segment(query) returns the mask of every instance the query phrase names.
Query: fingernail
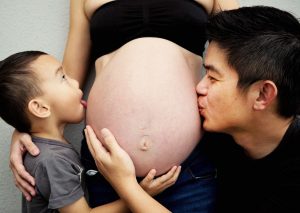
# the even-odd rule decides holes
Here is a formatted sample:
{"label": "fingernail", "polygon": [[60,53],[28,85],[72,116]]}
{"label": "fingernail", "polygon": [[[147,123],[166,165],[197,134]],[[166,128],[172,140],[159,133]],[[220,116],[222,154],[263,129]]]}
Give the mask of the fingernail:
{"label": "fingernail", "polygon": [[103,136],[104,137],[109,136],[110,133],[108,129],[104,128],[101,130],[102,137]]}
{"label": "fingernail", "polygon": [[36,149],[33,150],[33,155],[35,155],[39,154],[39,151]]}

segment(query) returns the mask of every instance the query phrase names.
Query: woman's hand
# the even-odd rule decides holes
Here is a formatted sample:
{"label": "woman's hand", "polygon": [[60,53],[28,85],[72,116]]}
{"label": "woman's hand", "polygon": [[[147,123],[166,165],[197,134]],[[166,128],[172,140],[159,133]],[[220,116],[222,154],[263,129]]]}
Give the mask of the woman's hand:
{"label": "woman's hand", "polygon": [[92,155],[95,160],[97,167],[102,175],[115,187],[119,187],[118,186],[126,183],[127,180],[136,180],[135,169],[132,161],[128,154],[120,147],[112,133],[107,129],[101,129],[101,137],[99,141],[94,132],[90,126],[86,126],[85,133],[89,149]]}
{"label": "woman's hand", "polygon": [[155,178],[156,170],[154,169],[150,170],[146,177],[140,182],[141,187],[146,191],[149,195],[154,196],[160,193],[166,189],[167,188],[173,185],[177,180],[181,170],[181,167],[173,166],[167,173],[159,177]]}
{"label": "woman's hand", "polygon": [[23,194],[25,197],[29,202],[36,193],[34,188],[35,182],[34,178],[26,171],[24,166],[23,163],[23,156],[26,151],[28,151],[31,155],[35,156],[39,154],[39,150],[32,141],[30,135],[29,135],[25,133],[21,133],[16,130],[15,130],[12,136],[12,138],[10,150],[10,163],[9,165],[13,173],[14,178],[15,180],[15,184]]}
{"label": "woman's hand", "polygon": [[[137,182],[135,174],[135,169],[132,161],[128,154],[120,147],[111,132],[107,129],[102,129],[101,132],[102,135],[101,142],[98,140],[91,127],[87,126],[85,130],[86,137],[89,148],[98,168],[103,176],[109,181],[116,191],[132,212],[169,212],[167,209],[146,193],[142,188]],[[174,172],[172,169],[171,174]]]}

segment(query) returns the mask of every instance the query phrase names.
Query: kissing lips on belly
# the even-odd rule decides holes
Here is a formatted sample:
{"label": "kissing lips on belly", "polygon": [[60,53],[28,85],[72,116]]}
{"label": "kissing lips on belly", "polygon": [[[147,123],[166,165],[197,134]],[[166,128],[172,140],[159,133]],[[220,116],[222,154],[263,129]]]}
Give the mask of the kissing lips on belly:
{"label": "kissing lips on belly", "polygon": [[87,113],[87,124],[91,125],[97,135],[100,135],[100,129],[105,128],[110,129],[123,149],[128,152],[134,163],[137,176],[144,176],[153,168],[157,170],[157,175],[163,174],[175,165],[179,165],[188,157],[199,141],[201,136],[200,123],[200,119],[195,88],[196,81],[194,74],[183,55],[178,46],[173,43],[159,38],[159,41],[143,43],[143,45],[136,45],[136,42],[131,45],[125,45],[117,52],[96,77],[95,81],[89,95]]}

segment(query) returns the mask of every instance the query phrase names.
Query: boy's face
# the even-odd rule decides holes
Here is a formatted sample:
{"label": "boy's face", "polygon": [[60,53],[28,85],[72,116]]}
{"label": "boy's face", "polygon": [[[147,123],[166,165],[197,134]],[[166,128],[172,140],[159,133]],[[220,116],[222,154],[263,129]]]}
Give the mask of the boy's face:
{"label": "boy's face", "polygon": [[237,131],[249,122],[249,118],[251,117],[251,101],[250,95],[246,92],[242,94],[237,86],[238,80],[238,74],[228,65],[226,56],[223,50],[218,47],[216,43],[211,42],[208,47],[204,65],[206,69],[206,74],[198,84],[196,89],[199,96],[198,99],[198,103],[201,116],[204,118],[203,125],[204,129],[208,131],[212,131],[229,133],[233,133],[233,131]]}
{"label": "boy's face", "polygon": [[84,117],[85,112],[84,107],[81,102],[83,94],[81,90],[79,89],[79,85],[77,81],[67,76],[60,62],[53,57],[49,55],[42,55],[36,60],[31,65],[39,80],[39,85],[44,94],[40,97],[50,106],[51,116],[56,120],[57,124],[66,123],[77,123],[81,121]]}

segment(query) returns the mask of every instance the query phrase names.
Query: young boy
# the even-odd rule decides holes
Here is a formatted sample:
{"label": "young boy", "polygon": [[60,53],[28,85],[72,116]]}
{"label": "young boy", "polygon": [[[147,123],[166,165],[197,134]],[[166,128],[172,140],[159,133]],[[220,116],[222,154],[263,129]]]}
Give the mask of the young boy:
{"label": "young boy", "polygon": [[[36,186],[37,196],[33,198],[32,202],[27,202],[27,212],[99,212],[122,212],[129,211],[122,200],[118,201],[92,209],[90,209],[84,197],[84,193],[81,184],[81,174],[83,170],[78,154],[63,136],[64,128],[67,123],[78,123],[84,118],[86,102],[82,100],[83,93],[80,89],[77,81],[67,76],[61,64],[53,57],[45,53],[37,51],[26,51],[11,55],[0,63],[0,115],[6,122],[14,127],[21,132],[25,132],[30,133],[35,143],[41,151],[37,157],[26,155],[24,161],[26,168],[36,180]],[[180,171],[180,167],[173,167],[167,174],[154,180],[155,170],[151,170],[140,185],[150,194],[155,195],[171,185],[176,181]]]}

